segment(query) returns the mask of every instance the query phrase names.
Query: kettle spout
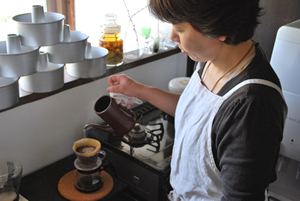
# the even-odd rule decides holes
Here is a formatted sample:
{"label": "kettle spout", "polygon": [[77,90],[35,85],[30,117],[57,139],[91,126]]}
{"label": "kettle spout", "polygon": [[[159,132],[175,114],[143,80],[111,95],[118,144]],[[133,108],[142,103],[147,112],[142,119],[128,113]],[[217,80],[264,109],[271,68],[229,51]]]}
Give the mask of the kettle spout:
{"label": "kettle spout", "polygon": [[89,128],[93,127],[95,124],[87,124],[83,127],[83,131],[85,131]]}
{"label": "kettle spout", "polygon": [[109,125],[90,124],[87,124],[83,127],[84,137],[86,137],[86,130],[89,128],[94,128],[99,129],[105,131],[109,133],[114,133],[113,127],[112,129]]}

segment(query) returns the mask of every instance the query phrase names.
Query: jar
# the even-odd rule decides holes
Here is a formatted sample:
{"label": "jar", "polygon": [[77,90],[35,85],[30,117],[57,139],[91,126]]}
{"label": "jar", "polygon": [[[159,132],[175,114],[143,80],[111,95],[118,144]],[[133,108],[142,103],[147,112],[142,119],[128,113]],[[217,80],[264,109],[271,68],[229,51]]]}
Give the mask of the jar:
{"label": "jar", "polygon": [[19,200],[19,190],[21,182],[22,172],[22,166],[20,162],[15,160],[9,159],[0,158],[0,200],[3,201],[7,200],[11,201],[15,201]]}
{"label": "jar", "polygon": [[121,29],[120,25],[116,24],[117,15],[110,13],[105,15],[105,22],[101,27],[101,34],[102,34],[99,40],[99,46],[102,47],[106,48],[109,52],[107,56],[107,66],[111,66],[112,67],[121,65],[123,62],[123,41],[120,36]]}

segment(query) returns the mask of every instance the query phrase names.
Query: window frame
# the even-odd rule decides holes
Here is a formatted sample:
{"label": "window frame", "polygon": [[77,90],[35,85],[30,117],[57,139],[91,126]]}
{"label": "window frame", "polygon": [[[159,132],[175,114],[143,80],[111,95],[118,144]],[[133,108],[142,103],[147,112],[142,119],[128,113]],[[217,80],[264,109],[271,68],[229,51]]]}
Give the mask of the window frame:
{"label": "window frame", "polygon": [[65,24],[69,24],[71,30],[76,30],[75,21],[75,0],[48,0],[46,1],[47,5],[47,11],[50,12],[55,12],[63,14],[65,17]]}

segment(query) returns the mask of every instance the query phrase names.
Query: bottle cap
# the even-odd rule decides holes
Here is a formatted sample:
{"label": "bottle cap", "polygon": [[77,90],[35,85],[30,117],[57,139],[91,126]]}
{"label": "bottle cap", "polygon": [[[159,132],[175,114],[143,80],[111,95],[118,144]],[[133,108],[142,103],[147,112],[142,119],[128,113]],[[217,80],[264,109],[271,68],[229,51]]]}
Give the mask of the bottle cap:
{"label": "bottle cap", "polygon": [[107,34],[117,34],[121,32],[121,26],[115,23],[116,18],[117,20],[117,15],[112,13],[107,13],[109,14],[105,14],[105,18],[106,22],[101,27],[103,32]]}

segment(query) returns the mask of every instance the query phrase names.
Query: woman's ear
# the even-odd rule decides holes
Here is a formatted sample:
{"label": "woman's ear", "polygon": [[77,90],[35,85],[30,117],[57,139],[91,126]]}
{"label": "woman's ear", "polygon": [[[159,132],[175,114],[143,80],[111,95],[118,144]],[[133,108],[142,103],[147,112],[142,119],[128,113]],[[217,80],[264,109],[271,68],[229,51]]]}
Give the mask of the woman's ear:
{"label": "woman's ear", "polygon": [[222,36],[218,38],[220,39],[219,40],[223,42],[225,41],[227,37],[226,36]]}

